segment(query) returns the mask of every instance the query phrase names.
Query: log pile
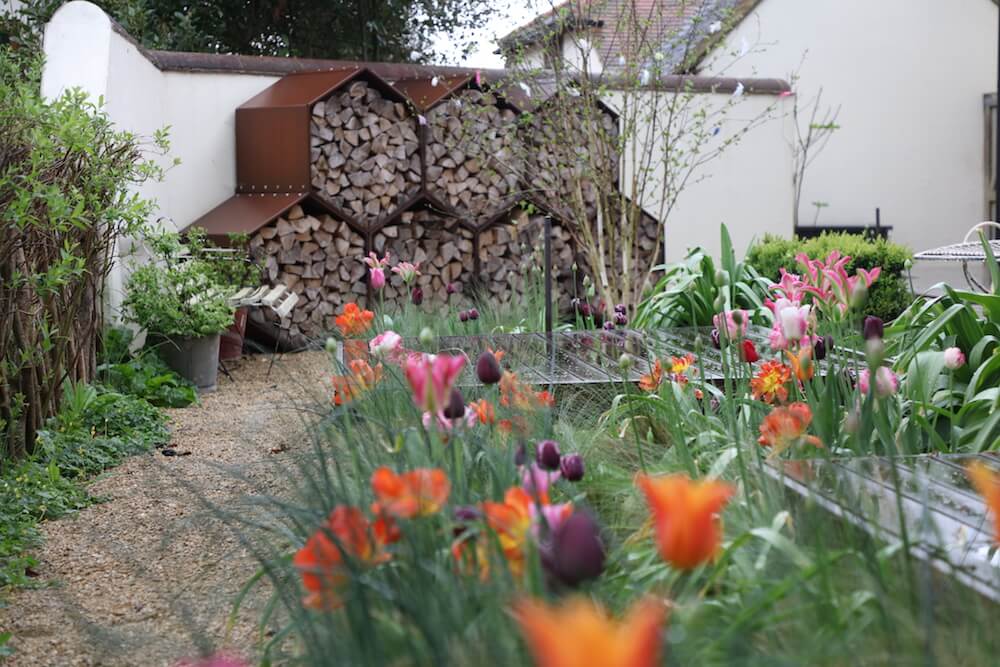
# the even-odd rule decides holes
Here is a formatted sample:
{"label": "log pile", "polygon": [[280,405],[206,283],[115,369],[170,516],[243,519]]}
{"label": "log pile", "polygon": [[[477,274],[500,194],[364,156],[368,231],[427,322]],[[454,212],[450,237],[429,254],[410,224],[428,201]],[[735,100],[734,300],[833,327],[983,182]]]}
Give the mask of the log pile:
{"label": "log pile", "polygon": [[[482,232],[479,239],[480,285],[486,298],[502,303],[508,303],[523,298],[531,289],[542,289],[544,262],[544,217],[540,215],[529,216],[527,212],[519,210],[512,214],[511,224],[498,225]],[[564,310],[570,308],[570,301],[578,291],[574,286],[574,281],[583,277],[578,271],[575,276],[572,267],[574,263],[579,263],[570,232],[559,224],[552,224],[552,253],[554,288],[554,301]]]}
{"label": "log pile", "polygon": [[418,191],[421,181],[421,171],[417,122],[405,104],[387,99],[376,89],[364,81],[355,81],[346,88],[313,105],[311,124],[311,182],[318,192],[359,220],[368,223],[390,214],[401,204]]}
{"label": "log pile", "polygon": [[[416,285],[420,286],[426,301],[442,303],[447,300],[446,286],[450,283],[461,284],[471,277],[473,262],[472,233],[459,226],[457,220],[437,215],[427,209],[402,213],[398,224],[389,225],[373,235],[374,250],[381,257],[388,250],[391,254],[393,264],[400,261],[419,262],[421,275],[417,278]],[[405,301],[411,296],[398,275],[389,274],[383,296],[386,301]]]}
{"label": "log pile", "polygon": [[516,144],[516,112],[500,105],[495,95],[469,88],[429,112],[426,154],[426,172],[428,189],[461,213],[474,220],[481,221],[500,211],[518,192],[518,169],[515,163],[520,157]]}
{"label": "log pile", "polygon": [[580,183],[588,220],[597,216],[595,203],[599,191],[609,192],[618,179],[619,157],[617,151],[618,131],[616,119],[602,107],[595,107],[589,111],[575,98],[556,98],[548,108],[532,116],[524,140],[526,157],[525,178],[543,193],[543,199],[555,212],[567,219],[579,218],[578,208],[569,206],[571,195]]}
{"label": "log pile", "polygon": [[[315,216],[306,214],[300,206],[295,206],[275,222],[258,230],[250,240],[251,253],[262,263],[264,282],[269,285],[283,284],[300,296],[300,300],[281,324],[292,342],[321,335],[333,328],[333,318],[348,301],[364,300],[367,289],[365,278],[366,268],[360,259],[364,254],[364,239],[343,222],[327,214]],[[258,321],[277,321],[273,312],[266,307],[252,310]]]}

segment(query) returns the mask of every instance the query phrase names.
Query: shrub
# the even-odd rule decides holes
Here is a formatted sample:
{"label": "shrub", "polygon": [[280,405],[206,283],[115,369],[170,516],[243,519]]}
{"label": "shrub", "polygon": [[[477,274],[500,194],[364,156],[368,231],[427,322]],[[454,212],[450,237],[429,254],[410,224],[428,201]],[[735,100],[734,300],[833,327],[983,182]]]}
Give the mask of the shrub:
{"label": "shrub", "polygon": [[186,247],[178,234],[167,233],[149,239],[154,260],[135,267],[128,281],[127,294],[123,306],[127,320],[138,325],[150,333],[169,338],[195,338],[216,334],[226,329],[233,321],[234,308],[226,301],[228,286],[218,283],[218,262],[205,256],[204,236],[192,235]]}
{"label": "shrub", "polygon": [[[60,386],[66,378],[74,382],[91,382],[96,369],[96,345],[101,326],[103,279],[112,264],[114,246],[121,237],[134,235],[146,221],[152,205],[134,194],[134,185],[163,172],[144,156],[144,147],[134,134],[117,131],[108,116],[79,90],[68,91],[54,101],[41,98],[36,63],[26,70],[4,47],[0,50],[0,283],[0,426],[4,431],[0,444],[0,456],[29,454],[38,429],[59,410]],[[165,135],[156,134],[153,149],[166,150]]]}
{"label": "shrub", "polygon": [[911,252],[903,246],[883,239],[870,240],[862,236],[845,233],[825,233],[818,237],[807,239],[789,239],[767,234],[763,240],[753,245],[748,252],[746,261],[762,275],[775,281],[779,279],[781,267],[793,273],[801,271],[795,256],[803,252],[812,259],[822,259],[835,250],[852,258],[846,268],[849,274],[859,269],[872,269],[880,266],[883,272],[870,291],[866,313],[877,316],[886,321],[894,320],[913,300],[903,274],[907,260],[911,259]]}
{"label": "shrub", "polygon": [[101,385],[115,392],[140,398],[156,407],[185,407],[197,401],[197,392],[193,384],[169,368],[163,360],[152,351],[147,351],[134,357],[129,350],[133,336],[130,330],[123,328],[111,328],[104,333],[103,342],[98,369],[98,378]]}

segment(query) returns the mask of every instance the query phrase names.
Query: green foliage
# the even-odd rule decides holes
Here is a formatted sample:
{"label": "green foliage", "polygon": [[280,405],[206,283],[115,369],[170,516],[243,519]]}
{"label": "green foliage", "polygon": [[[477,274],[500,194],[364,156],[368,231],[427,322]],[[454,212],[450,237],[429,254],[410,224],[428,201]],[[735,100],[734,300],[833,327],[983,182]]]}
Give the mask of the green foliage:
{"label": "green foliage", "polygon": [[153,351],[144,351],[134,357],[129,350],[133,336],[131,330],[123,328],[113,328],[105,332],[101,361],[97,369],[99,382],[112,391],[141,398],[154,406],[178,408],[190,405],[197,401],[197,391],[193,384],[176,373]]}
{"label": "green foliage", "polygon": [[745,309],[755,313],[764,308],[763,301],[767,295],[770,282],[762,277],[749,262],[738,262],[727,229],[725,225],[721,226],[722,243],[722,260],[718,270],[712,258],[699,248],[691,250],[686,258],[680,262],[664,267],[664,273],[651,292],[639,305],[632,325],[639,327],[711,326],[714,315],[724,310]]}
{"label": "green foliage", "polygon": [[845,268],[852,275],[858,268],[868,270],[881,266],[882,273],[870,291],[866,314],[878,316],[885,321],[892,321],[913,301],[904,276],[906,262],[911,258],[911,252],[905,247],[883,239],[870,240],[860,235],[844,233],[826,233],[809,239],[790,239],[766,234],[763,240],[753,245],[748,252],[746,261],[764,277],[774,281],[779,280],[781,267],[794,274],[801,271],[795,256],[803,252],[812,259],[823,259],[835,250],[852,258]]}
{"label": "green foliage", "polygon": [[26,551],[38,543],[37,523],[85,507],[93,502],[82,484],[86,478],[118,464],[126,457],[166,443],[169,436],[162,413],[142,399],[116,393],[104,392],[94,386],[80,384],[65,386],[61,412],[39,431],[37,445],[32,456],[0,470],[0,588],[28,583],[25,570],[35,564]]}
{"label": "green foliage", "polygon": [[97,338],[101,328],[103,280],[110,267],[118,239],[139,233],[153,206],[135,194],[135,185],[163,173],[146,155],[147,151],[164,152],[168,147],[163,133],[156,133],[148,145],[131,133],[118,131],[103,110],[78,90],[70,90],[54,100],[43,100],[39,91],[37,59],[25,67],[22,56],[12,56],[9,48],[0,48],[0,193],[0,351],[0,421],[5,427],[0,457],[28,453],[43,422],[58,412],[62,381],[90,382],[94,375]]}
{"label": "green foliage", "polygon": [[[285,0],[265,0],[247,3],[243,0],[205,0],[195,3],[178,0],[94,0],[146,47],[170,50],[389,61],[423,61],[434,55],[433,35],[448,32],[464,51],[473,45],[469,29],[477,26],[495,11],[494,4],[486,0],[388,0],[373,3],[369,0],[313,1],[290,3]],[[26,0],[21,19],[36,35],[64,0]]]}
{"label": "green foliage", "polygon": [[186,245],[178,234],[165,233],[148,239],[153,259],[134,266],[128,282],[126,298],[123,303],[125,317],[152,334],[168,338],[194,338],[216,334],[226,329],[233,321],[234,309],[226,300],[233,286],[219,283],[218,255],[212,255],[203,235],[190,235]]}
{"label": "green foliage", "polygon": [[[912,418],[934,434],[939,448],[954,451],[1000,450],[1000,274],[989,245],[983,237],[982,241],[994,279],[992,293],[985,294],[954,289],[944,283],[935,287],[941,296],[914,302],[887,330],[889,352],[898,355],[896,366],[921,381],[904,384],[904,390],[912,404]],[[957,346],[966,357],[966,365],[956,370],[943,369],[943,350]]]}

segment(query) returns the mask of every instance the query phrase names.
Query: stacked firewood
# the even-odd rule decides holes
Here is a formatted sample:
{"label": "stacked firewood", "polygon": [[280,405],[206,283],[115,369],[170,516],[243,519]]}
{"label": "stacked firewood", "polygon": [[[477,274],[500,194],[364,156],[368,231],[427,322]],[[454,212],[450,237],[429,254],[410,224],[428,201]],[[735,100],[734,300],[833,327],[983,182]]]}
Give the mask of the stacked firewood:
{"label": "stacked firewood", "polygon": [[[542,288],[544,273],[544,217],[540,215],[529,215],[526,211],[518,210],[511,214],[510,224],[499,225],[482,232],[479,239],[480,287],[488,299],[503,303],[515,301],[524,297],[531,290]],[[570,301],[578,292],[573,283],[583,277],[579,271],[573,272],[573,264],[578,262],[570,232],[561,225],[554,223],[552,227],[552,271],[554,290],[554,301],[564,309],[569,307]]]}
{"label": "stacked firewood", "polygon": [[[360,260],[364,253],[364,239],[343,222],[327,214],[316,216],[306,214],[300,206],[295,206],[271,224],[260,229],[250,240],[251,253],[260,260],[263,270],[263,280],[269,285],[282,284],[300,296],[299,301],[281,324],[292,341],[320,335],[333,328],[333,318],[346,302],[362,299],[367,291],[365,278],[366,267]],[[257,321],[276,320],[274,313],[269,309],[255,309]]]}
{"label": "stacked firewood", "polygon": [[[389,251],[393,265],[400,261],[419,263],[421,274],[414,283],[421,288],[424,300],[442,303],[448,299],[447,288],[449,282],[459,287],[471,276],[473,264],[472,233],[459,226],[457,220],[436,214],[426,209],[403,213],[398,223],[388,225],[373,235],[373,246],[377,255],[382,256]],[[388,301],[399,301],[411,298],[411,292],[406,288],[398,275],[390,274],[383,296]]]}
{"label": "stacked firewood", "polygon": [[619,156],[617,151],[618,131],[616,119],[606,110],[598,106],[588,108],[576,98],[558,98],[530,118],[523,140],[526,163],[524,167],[525,179],[541,192],[542,199],[557,213],[568,219],[579,217],[579,207],[573,203],[576,190],[580,188],[588,219],[596,218],[598,192],[609,193],[618,179]]}
{"label": "stacked firewood", "polygon": [[417,121],[405,104],[386,99],[378,90],[364,81],[357,81],[323,101],[317,102],[312,109],[311,136],[311,181],[317,191],[361,221],[370,222],[390,214],[403,202],[418,191],[421,181],[421,170]]}
{"label": "stacked firewood", "polygon": [[469,88],[428,113],[428,135],[426,151],[426,172],[428,189],[462,214],[481,222],[509,204],[518,191],[518,169],[515,163],[521,157],[516,146],[516,113],[499,103],[495,95]]}

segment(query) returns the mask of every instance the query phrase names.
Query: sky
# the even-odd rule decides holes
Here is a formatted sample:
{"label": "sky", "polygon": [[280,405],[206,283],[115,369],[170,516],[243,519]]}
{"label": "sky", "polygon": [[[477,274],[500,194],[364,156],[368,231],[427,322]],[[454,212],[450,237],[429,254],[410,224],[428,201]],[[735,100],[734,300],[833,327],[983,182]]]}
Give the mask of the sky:
{"label": "sky", "polygon": [[[493,53],[497,48],[496,39],[505,35],[515,28],[527,22],[538,14],[551,8],[554,0],[495,0],[497,11],[491,21],[478,30],[476,36],[477,47],[464,59],[456,55],[445,64],[459,66],[486,68],[503,68],[503,60],[500,55]],[[450,41],[448,35],[442,35],[435,42],[436,51],[447,53],[450,49]]]}

